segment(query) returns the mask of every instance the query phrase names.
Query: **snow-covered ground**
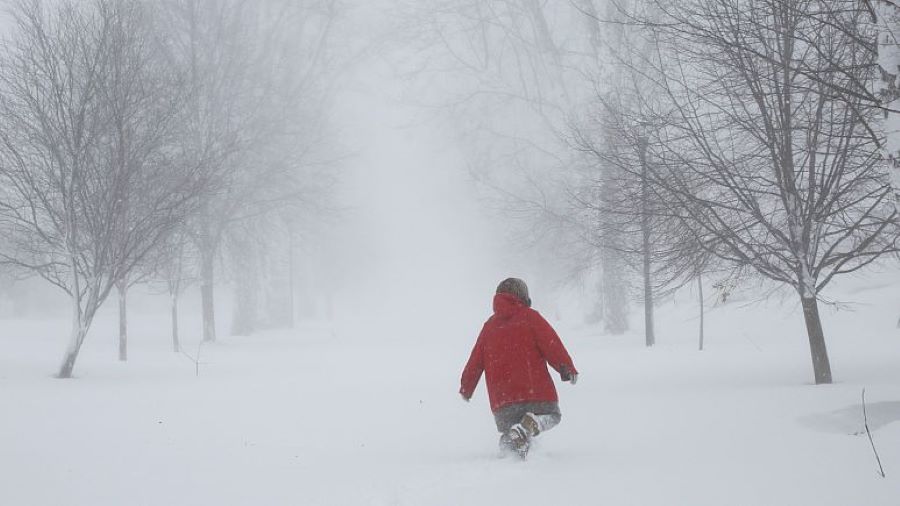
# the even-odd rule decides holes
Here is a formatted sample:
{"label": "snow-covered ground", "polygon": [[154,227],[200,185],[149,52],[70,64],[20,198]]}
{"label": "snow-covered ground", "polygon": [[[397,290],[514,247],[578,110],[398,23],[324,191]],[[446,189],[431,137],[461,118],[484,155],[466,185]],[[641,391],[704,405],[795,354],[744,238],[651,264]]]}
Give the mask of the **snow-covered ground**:
{"label": "snow-covered ground", "polygon": [[[707,350],[695,351],[696,308],[684,300],[660,308],[658,347],[645,350],[639,333],[614,338],[560,322],[559,328],[582,373],[578,385],[559,384],[564,422],[542,438],[527,462],[498,458],[494,429],[482,384],[469,405],[457,397],[458,375],[484,314],[446,311],[448,322],[350,321],[337,325],[307,324],[294,331],[224,338],[203,350],[200,377],[188,359],[170,351],[164,317],[135,310],[129,363],[117,363],[113,320],[107,316],[96,325],[71,381],[52,378],[65,338],[65,321],[2,322],[0,335],[0,505],[525,505],[652,504],[681,505],[894,505],[900,503],[900,331],[896,327],[900,287],[895,276],[876,275],[845,283],[842,299],[858,302],[854,310],[823,310],[836,384],[814,387],[801,319],[792,300],[775,299],[747,307],[739,300],[708,313]],[[865,386],[871,427],[887,476],[882,479],[863,429],[860,393]],[[421,300],[410,297],[410,314]]]}

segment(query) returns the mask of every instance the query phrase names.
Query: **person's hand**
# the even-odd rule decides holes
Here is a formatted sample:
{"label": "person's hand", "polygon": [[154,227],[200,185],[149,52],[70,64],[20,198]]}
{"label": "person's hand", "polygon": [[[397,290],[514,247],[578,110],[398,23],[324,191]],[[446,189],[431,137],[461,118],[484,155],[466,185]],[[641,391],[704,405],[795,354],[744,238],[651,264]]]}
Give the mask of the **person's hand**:
{"label": "person's hand", "polygon": [[570,382],[573,386],[577,381],[578,374],[570,371],[566,366],[562,366],[560,370],[560,377],[563,382]]}

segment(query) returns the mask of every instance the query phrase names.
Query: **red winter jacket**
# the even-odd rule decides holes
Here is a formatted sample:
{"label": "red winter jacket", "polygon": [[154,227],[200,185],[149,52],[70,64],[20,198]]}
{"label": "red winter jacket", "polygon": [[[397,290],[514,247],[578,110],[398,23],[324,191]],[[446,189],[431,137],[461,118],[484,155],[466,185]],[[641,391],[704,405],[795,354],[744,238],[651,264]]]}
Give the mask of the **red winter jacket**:
{"label": "red winter jacket", "polygon": [[460,393],[467,398],[471,397],[484,371],[491,408],[495,412],[506,405],[524,402],[559,401],[556,390],[547,368],[548,363],[564,377],[577,373],[571,358],[554,330],[538,312],[525,306],[516,296],[506,293],[496,294],[493,301],[494,313],[484,325],[462,374]]}

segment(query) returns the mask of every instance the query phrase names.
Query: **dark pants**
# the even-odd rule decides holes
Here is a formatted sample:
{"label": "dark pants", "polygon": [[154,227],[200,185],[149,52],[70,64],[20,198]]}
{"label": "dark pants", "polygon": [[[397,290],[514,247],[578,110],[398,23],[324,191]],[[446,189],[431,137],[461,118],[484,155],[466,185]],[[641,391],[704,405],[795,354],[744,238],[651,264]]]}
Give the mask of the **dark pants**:
{"label": "dark pants", "polygon": [[512,426],[520,422],[526,413],[530,413],[534,414],[539,422],[541,432],[548,430],[558,424],[561,419],[561,413],[557,402],[525,402],[504,406],[494,413],[495,420],[498,432],[505,433],[509,431]]}

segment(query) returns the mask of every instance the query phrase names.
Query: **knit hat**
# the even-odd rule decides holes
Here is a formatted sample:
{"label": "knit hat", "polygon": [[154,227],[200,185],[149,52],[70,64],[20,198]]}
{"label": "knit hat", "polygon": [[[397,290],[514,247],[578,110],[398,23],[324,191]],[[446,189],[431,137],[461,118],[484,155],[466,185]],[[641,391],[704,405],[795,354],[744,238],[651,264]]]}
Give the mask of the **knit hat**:
{"label": "knit hat", "polygon": [[531,307],[531,301],[526,283],[522,280],[517,278],[507,278],[500,283],[496,289],[496,293],[508,293],[515,296],[528,307]]}

